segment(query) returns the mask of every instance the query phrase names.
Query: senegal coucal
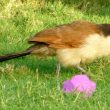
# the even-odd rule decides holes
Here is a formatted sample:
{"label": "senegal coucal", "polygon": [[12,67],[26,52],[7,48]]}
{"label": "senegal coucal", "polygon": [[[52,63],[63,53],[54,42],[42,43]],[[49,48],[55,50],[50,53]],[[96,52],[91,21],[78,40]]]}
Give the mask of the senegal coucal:
{"label": "senegal coucal", "polygon": [[[40,56],[57,56],[59,63],[66,67],[71,66],[76,67],[82,71],[83,72],[85,72],[85,70],[80,66],[81,64],[90,62],[99,57],[106,56],[110,54],[110,24],[97,24],[85,21],[74,21],[73,23],[67,24],[62,25],[47,29],[41,31],[36,34],[31,38],[30,38],[28,42],[31,44],[33,44],[28,49],[22,52],[14,54],[9,54],[2,56],[0,56],[0,62],[11,59],[27,55],[32,54],[34,54]],[[58,68],[58,71],[59,73],[59,69]],[[57,67],[60,68],[59,66]]]}

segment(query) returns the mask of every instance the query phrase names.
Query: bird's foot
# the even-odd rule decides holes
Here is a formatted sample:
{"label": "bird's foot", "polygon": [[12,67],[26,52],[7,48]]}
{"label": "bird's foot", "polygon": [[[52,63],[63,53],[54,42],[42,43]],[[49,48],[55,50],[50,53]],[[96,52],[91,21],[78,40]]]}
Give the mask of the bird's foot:
{"label": "bird's foot", "polygon": [[85,74],[86,72],[86,70],[79,66],[77,66],[75,67],[83,73],[81,74]]}
{"label": "bird's foot", "polygon": [[58,63],[56,69],[56,74],[58,78],[60,74],[61,67],[60,63]]}

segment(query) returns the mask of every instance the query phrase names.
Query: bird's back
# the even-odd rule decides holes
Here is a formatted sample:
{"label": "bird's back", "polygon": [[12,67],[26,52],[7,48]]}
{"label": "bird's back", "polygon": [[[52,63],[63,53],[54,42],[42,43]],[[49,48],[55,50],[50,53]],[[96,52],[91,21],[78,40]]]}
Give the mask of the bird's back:
{"label": "bird's back", "polygon": [[88,35],[96,33],[100,33],[100,31],[96,26],[95,24],[83,21],[78,21],[74,22],[70,24],[66,24],[62,25],[52,28],[44,30],[43,30],[32,37],[29,41],[29,43],[37,43],[41,42],[49,45],[49,47],[56,48],[76,48],[81,46],[84,42],[84,41],[88,36]]}

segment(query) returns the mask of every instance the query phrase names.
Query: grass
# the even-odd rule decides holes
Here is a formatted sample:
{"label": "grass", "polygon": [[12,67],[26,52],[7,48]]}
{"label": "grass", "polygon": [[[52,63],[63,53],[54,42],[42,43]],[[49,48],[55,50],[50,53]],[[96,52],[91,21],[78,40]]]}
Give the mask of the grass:
{"label": "grass", "polygon": [[[87,70],[88,74],[91,78],[93,80],[97,83],[97,88],[95,92],[92,97],[88,99],[84,99],[79,96],[81,95],[74,96],[71,94],[64,95],[61,91],[61,86],[63,81],[69,79],[74,74],[80,72],[75,69],[66,68],[62,68],[60,77],[58,80],[55,75],[55,67],[57,62],[55,58],[51,58],[49,57],[45,59],[39,59],[34,56],[28,56],[22,58],[11,60],[6,62],[0,63],[0,110],[59,110],[109,110],[110,106],[110,72],[109,74],[110,68],[110,58],[108,57],[96,60],[92,63],[84,66]],[[21,51],[26,49],[29,45],[27,44],[27,40],[33,35],[37,32],[41,30],[49,27],[53,27],[57,25],[72,22],[72,21],[81,19],[86,20],[97,23],[110,23],[110,19],[109,12],[110,12],[109,3],[102,0],[99,1],[95,0],[82,0],[84,1],[76,0],[70,0],[69,2],[65,0],[58,0],[54,1],[50,0],[20,0],[1,0],[0,3],[0,55],[4,54]]]}

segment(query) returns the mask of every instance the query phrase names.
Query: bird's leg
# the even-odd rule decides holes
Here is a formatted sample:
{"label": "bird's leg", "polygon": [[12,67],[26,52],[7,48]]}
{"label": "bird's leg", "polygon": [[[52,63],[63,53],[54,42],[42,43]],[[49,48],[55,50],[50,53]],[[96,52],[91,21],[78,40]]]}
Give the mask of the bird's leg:
{"label": "bird's leg", "polygon": [[59,62],[56,67],[56,74],[59,78],[61,67],[60,63]]}
{"label": "bird's leg", "polygon": [[79,65],[75,67],[83,73],[86,73],[86,70],[81,67]]}

